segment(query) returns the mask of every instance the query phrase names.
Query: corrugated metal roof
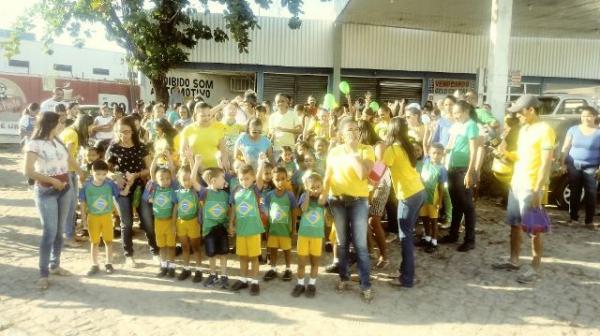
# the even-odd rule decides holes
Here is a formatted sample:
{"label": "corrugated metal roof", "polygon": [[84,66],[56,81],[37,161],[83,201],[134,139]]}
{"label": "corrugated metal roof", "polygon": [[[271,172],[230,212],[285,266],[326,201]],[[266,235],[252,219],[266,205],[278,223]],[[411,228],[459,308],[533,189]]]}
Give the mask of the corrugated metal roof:
{"label": "corrugated metal roof", "polygon": [[[213,41],[200,41],[190,55],[190,62],[203,62],[292,66],[331,67],[333,54],[332,45],[332,34],[333,26],[331,22],[315,20],[304,20],[300,29],[294,31],[287,26],[288,20],[283,18],[265,17],[259,17],[258,22],[262,29],[251,32],[250,37],[251,41],[248,54],[239,54],[236,42],[232,40],[217,44]],[[220,27],[225,30],[225,22],[222,15],[210,14],[201,16],[202,20],[211,27]]]}
{"label": "corrugated metal roof", "polygon": [[[342,24],[342,68],[465,73],[476,73],[477,69],[487,65],[489,39],[487,35],[474,35],[356,24]],[[260,17],[259,22],[263,29],[251,33],[251,43],[248,54],[240,54],[234,41],[216,43],[212,41],[200,41],[197,47],[190,53],[190,62],[252,64],[297,67],[333,67],[333,23],[325,21],[305,20],[299,30],[289,30],[286,18]],[[600,40],[512,37],[511,42],[511,69],[520,70],[524,76],[535,76],[600,79]],[[225,27],[221,14],[202,15],[203,20],[212,27]]]}

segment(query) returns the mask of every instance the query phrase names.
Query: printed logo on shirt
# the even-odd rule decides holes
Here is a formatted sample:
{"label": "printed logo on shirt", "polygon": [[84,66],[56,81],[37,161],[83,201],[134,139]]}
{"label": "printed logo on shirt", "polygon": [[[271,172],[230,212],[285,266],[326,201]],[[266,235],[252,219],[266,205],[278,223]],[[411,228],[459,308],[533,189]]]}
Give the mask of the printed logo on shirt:
{"label": "printed logo on shirt", "polygon": [[165,194],[158,194],[154,201],[159,207],[163,207],[167,206],[169,201]]}
{"label": "printed logo on shirt", "polygon": [[183,200],[180,202],[180,206],[183,211],[190,211],[192,208],[192,203],[187,200]]}
{"label": "printed logo on shirt", "polygon": [[252,205],[247,202],[243,201],[238,205],[237,209],[239,214],[244,217],[249,215],[254,209],[253,205]]}
{"label": "printed logo on shirt", "polygon": [[223,206],[219,203],[209,202],[207,202],[207,211],[212,217],[213,218],[220,218],[225,214],[225,210]]}
{"label": "printed logo on shirt", "polygon": [[103,197],[99,197],[93,202],[92,206],[99,211],[103,211],[107,209],[108,205],[108,204],[107,200]]}
{"label": "printed logo on shirt", "polygon": [[319,211],[315,210],[309,210],[307,214],[307,219],[310,224],[315,225],[321,218]]}
{"label": "printed logo on shirt", "polygon": [[282,222],[287,220],[288,218],[288,213],[287,208],[289,207],[283,207],[276,203],[272,203],[274,204],[271,204],[271,209],[270,213],[273,221],[276,222]]}

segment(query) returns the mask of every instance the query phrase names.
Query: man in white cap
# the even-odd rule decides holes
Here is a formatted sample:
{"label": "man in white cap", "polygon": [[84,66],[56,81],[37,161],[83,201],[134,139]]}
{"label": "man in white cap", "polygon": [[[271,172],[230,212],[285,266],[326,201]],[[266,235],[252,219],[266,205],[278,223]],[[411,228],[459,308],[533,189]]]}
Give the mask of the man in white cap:
{"label": "man in white cap", "polygon": [[[523,95],[510,106],[508,112],[517,114],[521,124],[517,146],[517,152],[505,153],[515,159],[514,171],[507,208],[507,222],[511,227],[510,258],[511,259],[493,264],[493,269],[516,270],[520,269],[519,260],[522,231],[521,227],[523,214],[529,209],[540,207],[544,192],[544,187],[547,185],[556,138],[554,130],[546,123],[540,120],[539,116],[541,105],[540,101],[533,95]],[[541,233],[532,234],[532,267],[527,269],[516,278],[519,283],[527,283],[538,280],[542,254],[542,242]]]}

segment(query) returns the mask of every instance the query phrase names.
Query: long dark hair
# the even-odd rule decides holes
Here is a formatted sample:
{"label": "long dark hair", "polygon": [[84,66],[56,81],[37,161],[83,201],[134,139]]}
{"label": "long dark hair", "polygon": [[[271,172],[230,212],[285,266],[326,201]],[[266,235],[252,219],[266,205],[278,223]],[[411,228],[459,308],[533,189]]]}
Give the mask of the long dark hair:
{"label": "long dark hair", "polygon": [[155,127],[158,129],[160,128],[164,134],[170,149],[173,149],[173,140],[174,138],[177,134],[177,132],[168,121],[169,120],[163,119],[159,119],[156,123]]}
{"label": "long dark hair", "polygon": [[80,113],[74,122],[71,126],[76,132],[78,136],[79,145],[83,147],[88,147],[89,133],[89,127],[93,122],[93,118],[86,114]]}
{"label": "long dark hair", "polygon": [[470,119],[477,123],[481,124],[482,123],[478,117],[475,108],[469,103],[465,100],[460,100],[455,103],[455,106],[458,106],[462,111],[467,113],[468,114]]}
{"label": "long dark hair", "polygon": [[390,126],[387,133],[386,146],[393,146],[394,143],[399,143],[403,149],[406,153],[408,157],[412,167],[416,167],[417,160],[414,151],[413,146],[409,138],[408,133],[408,126],[404,118],[399,117],[395,117],[391,119]]}
{"label": "long dark hair", "polygon": [[49,140],[50,135],[52,130],[58,125],[60,117],[59,113],[51,112],[43,112],[38,118],[34,129],[32,135],[32,140]]}
{"label": "long dark hair", "polygon": [[374,128],[370,122],[364,120],[360,120],[357,122],[359,133],[359,141],[363,144],[372,146],[376,144],[381,141],[381,139],[374,130]]}
{"label": "long dark hair", "polygon": [[[117,125],[124,125],[130,127],[130,128],[132,132],[132,140],[133,144],[137,147],[141,145],[141,142],[139,138],[138,131],[138,130],[135,124],[135,118],[132,116],[125,116],[117,121]],[[116,139],[114,139],[114,142],[117,143],[119,142],[118,136],[116,135],[115,134]]]}

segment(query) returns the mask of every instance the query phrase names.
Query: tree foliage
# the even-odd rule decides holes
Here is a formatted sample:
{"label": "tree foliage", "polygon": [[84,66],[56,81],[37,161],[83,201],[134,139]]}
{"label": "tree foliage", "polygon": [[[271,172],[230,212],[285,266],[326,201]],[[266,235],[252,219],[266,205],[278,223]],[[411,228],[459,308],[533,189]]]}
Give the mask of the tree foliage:
{"label": "tree foliage", "polygon": [[[74,40],[75,46],[83,46],[86,38],[91,36],[90,30],[82,30],[82,23],[101,23],[106,29],[108,39],[113,41],[128,51],[128,61],[148,77],[151,81],[159,101],[169,98],[163,83],[169,70],[187,61],[189,49],[194,48],[200,40],[212,40],[223,43],[231,38],[236,42],[240,53],[247,53],[251,42],[250,31],[261,28],[248,0],[57,0],[40,0],[16,20],[8,40],[2,44],[6,57],[10,58],[19,53],[19,38],[23,33],[31,31],[37,22],[44,24],[44,33],[41,39],[47,53],[52,53],[51,47],[56,37],[68,33]],[[208,12],[209,1],[219,3],[225,6],[224,15],[225,27],[210,27],[202,21],[199,11]],[[280,0],[282,6],[288,9],[292,16],[289,21],[289,28],[297,29],[301,26],[302,0]],[[261,8],[268,9],[273,2],[272,0],[254,0]]]}

